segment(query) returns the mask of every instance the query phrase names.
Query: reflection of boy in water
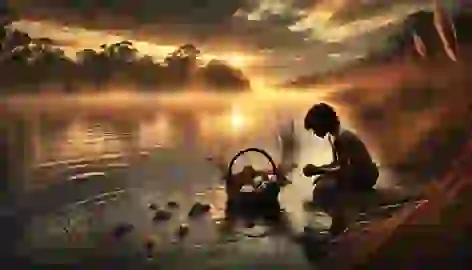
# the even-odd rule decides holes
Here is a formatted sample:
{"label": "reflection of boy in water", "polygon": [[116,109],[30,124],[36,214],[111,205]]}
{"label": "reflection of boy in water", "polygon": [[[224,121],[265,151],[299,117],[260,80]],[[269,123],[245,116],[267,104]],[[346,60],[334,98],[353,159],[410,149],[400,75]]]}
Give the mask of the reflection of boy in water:
{"label": "reflection of boy in water", "polygon": [[364,143],[352,132],[341,128],[338,117],[334,109],[330,106],[324,103],[320,103],[313,106],[308,112],[304,121],[305,130],[310,130],[318,137],[323,138],[327,136],[332,146],[334,159],[333,163],[322,166],[317,166],[310,164],[306,165],[303,171],[304,175],[309,177],[317,175],[323,175],[325,179],[320,180],[313,192],[314,199],[317,200],[320,196],[323,203],[323,197],[329,200],[333,195],[338,198],[329,206],[334,206],[331,215],[334,220],[330,231],[334,234],[342,232],[346,226],[345,217],[346,204],[356,203],[345,198],[356,198],[351,195],[358,194],[364,194],[361,192],[371,190],[376,183],[379,175],[378,169]]}

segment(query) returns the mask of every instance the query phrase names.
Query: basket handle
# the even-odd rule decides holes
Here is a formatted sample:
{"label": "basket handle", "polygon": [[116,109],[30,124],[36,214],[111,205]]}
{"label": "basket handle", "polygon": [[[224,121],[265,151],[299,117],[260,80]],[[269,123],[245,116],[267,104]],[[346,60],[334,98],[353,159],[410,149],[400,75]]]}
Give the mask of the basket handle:
{"label": "basket handle", "polygon": [[233,166],[238,158],[243,155],[249,152],[256,152],[262,154],[268,160],[270,164],[272,169],[272,172],[275,176],[277,173],[277,167],[273,159],[265,150],[258,148],[248,148],[241,151],[240,151],[232,158],[230,164],[229,162],[228,170],[227,175],[228,173],[228,180],[233,174]]}

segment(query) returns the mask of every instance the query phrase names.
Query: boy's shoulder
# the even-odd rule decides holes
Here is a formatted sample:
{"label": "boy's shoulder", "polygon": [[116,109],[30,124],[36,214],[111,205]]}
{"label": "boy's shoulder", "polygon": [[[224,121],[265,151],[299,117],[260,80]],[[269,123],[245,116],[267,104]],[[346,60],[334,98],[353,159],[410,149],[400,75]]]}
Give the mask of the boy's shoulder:
{"label": "boy's shoulder", "polygon": [[362,142],[358,136],[357,134],[350,130],[344,129],[340,132],[340,133],[337,139],[335,140],[335,144],[340,144],[338,143],[345,144],[349,144]]}
{"label": "boy's shoulder", "polygon": [[357,135],[357,134],[352,131],[347,129],[343,129],[340,133],[338,137],[338,139],[343,140],[347,140],[354,139],[358,140],[359,139]]}

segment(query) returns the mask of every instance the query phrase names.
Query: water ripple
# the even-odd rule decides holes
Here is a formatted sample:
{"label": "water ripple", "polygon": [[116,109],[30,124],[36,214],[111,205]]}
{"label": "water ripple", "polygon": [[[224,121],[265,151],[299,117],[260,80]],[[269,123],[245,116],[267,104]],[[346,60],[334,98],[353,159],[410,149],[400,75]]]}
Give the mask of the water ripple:
{"label": "water ripple", "polygon": [[104,172],[86,172],[88,173],[83,173],[74,175],[69,177],[68,180],[69,181],[77,181],[81,180],[81,181],[90,179],[90,178],[99,176],[101,177],[105,177],[106,175],[106,173]]}

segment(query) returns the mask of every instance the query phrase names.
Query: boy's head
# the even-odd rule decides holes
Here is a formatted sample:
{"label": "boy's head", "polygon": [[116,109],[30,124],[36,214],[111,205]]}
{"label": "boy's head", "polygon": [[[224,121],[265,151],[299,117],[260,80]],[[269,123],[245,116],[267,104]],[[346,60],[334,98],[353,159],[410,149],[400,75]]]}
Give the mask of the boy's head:
{"label": "boy's head", "polygon": [[329,105],[325,103],[320,103],[314,105],[307,113],[304,120],[304,126],[306,130],[311,130],[317,137],[324,138],[328,133],[332,133],[336,132],[340,124],[339,119],[334,109]]}

